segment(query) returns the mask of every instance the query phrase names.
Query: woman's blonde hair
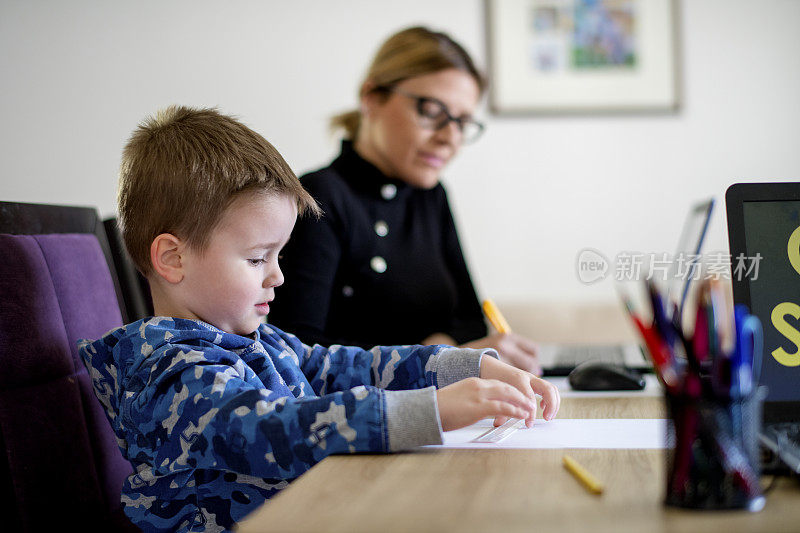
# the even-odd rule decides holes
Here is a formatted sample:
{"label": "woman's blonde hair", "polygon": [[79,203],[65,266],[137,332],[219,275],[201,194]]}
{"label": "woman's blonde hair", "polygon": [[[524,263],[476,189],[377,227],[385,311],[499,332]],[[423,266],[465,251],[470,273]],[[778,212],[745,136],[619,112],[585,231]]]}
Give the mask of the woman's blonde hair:
{"label": "woman's blonde hair", "polygon": [[[367,72],[365,79],[359,90],[364,87],[364,83],[369,82],[373,88],[390,87],[406,79],[453,68],[466,72],[475,80],[481,93],[485,90],[486,82],[465,49],[446,34],[418,26],[405,29],[389,37],[378,50]],[[333,131],[343,129],[347,139],[355,139],[360,126],[361,116],[359,109],[335,115],[331,120],[330,125]]]}

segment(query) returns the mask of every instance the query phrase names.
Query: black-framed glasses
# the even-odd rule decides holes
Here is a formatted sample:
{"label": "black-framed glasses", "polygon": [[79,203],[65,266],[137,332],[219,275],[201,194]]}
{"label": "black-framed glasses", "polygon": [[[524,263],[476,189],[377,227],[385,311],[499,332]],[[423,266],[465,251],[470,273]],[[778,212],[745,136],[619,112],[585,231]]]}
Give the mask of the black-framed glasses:
{"label": "black-framed glasses", "polygon": [[455,123],[461,134],[463,143],[472,143],[480,137],[484,129],[484,125],[468,116],[455,117],[451,114],[447,105],[435,98],[415,94],[390,86],[381,86],[374,90],[397,94],[415,100],[418,123],[424,128],[436,131],[445,127],[451,122]]}

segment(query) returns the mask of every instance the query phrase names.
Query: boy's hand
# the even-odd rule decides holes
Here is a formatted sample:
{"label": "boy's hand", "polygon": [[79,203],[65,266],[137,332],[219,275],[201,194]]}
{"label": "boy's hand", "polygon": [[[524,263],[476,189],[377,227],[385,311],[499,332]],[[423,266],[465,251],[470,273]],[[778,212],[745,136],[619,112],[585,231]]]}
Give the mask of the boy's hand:
{"label": "boy's hand", "polygon": [[[557,388],[550,383],[535,376],[528,372],[515,368],[492,357],[484,355],[481,359],[480,370],[481,378],[496,380],[506,383],[514,387],[528,399],[535,402],[535,394],[541,395],[541,405],[543,412],[543,418],[548,421],[555,417],[560,405],[560,396]],[[535,410],[532,415],[525,418],[526,426],[531,427],[535,416]],[[495,419],[495,425],[504,424],[506,417]]]}
{"label": "boy's hand", "polygon": [[472,377],[459,381],[436,391],[438,407],[443,430],[448,431],[465,427],[487,417],[504,417],[526,419],[531,419],[535,416],[536,408],[535,398],[527,396],[511,385],[497,380],[476,378]]}

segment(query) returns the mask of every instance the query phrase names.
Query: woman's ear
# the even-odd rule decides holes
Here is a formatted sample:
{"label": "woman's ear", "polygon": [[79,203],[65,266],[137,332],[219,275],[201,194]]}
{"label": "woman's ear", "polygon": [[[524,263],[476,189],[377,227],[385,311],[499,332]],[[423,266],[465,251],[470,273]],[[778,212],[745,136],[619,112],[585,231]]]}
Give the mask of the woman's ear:
{"label": "woman's ear", "polygon": [[373,107],[378,101],[375,83],[370,80],[366,80],[362,85],[359,94],[360,112],[362,116],[369,115]]}
{"label": "woman's ear", "polygon": [[168,282],[174,284],[178,283],[184,279],[184,267],[181,255],[185,248],[185,244],[179,239],[173,235],[168,233],[164,233],[159,235],[152,241],[150,249],[150,257],[152,266],[155,273]]}

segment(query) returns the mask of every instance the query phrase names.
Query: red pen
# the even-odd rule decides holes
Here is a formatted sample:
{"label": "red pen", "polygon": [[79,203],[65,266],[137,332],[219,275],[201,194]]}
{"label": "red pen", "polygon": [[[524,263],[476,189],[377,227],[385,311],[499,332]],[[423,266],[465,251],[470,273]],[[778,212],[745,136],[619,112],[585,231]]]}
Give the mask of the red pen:
{"label": "red pen", "polygon": [[665,340],[657,332],[654,327],[645,325],[641,320],[633,311],[629,301],[626,299],[624,303],[629,315],[636,326],[645,344],[653,362],[657,375],[663,384],[673,392],[677,392],[678,377],[672,362],[672,358]]}

